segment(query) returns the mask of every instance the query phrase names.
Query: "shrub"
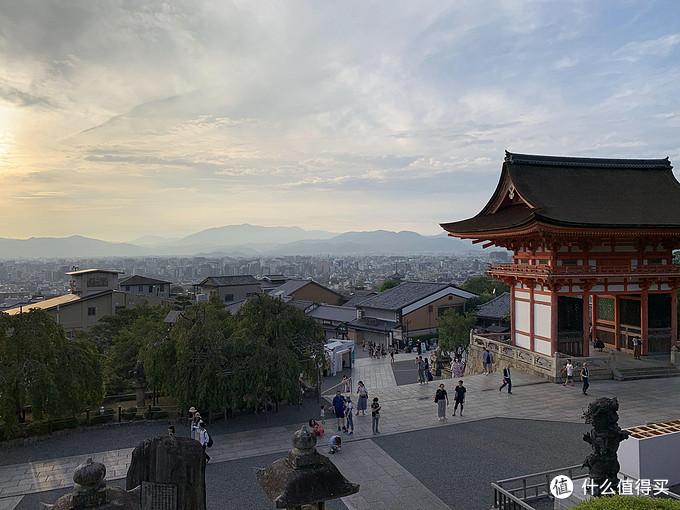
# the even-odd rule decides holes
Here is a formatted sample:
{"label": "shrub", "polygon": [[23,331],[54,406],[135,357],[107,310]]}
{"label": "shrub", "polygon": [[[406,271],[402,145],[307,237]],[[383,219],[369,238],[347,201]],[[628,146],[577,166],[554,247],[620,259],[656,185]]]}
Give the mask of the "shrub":
{"label": "shrub", "polygon": [[46,421],[34,421],[29,423],[28,423],[25,429],[26,431],[26,435],[30,436],[47,435],[50,431],[49,423]]}
{"label": "shrub", "polygon": [[121,413],[122,418],[126,420],[134,420],[137,413],[137,408],[135,407],[131,407],[129,408],[125,408]]}
{"label": "shrub", "polygon": [[96,415],[90,418],[90,425],[94,425],[106,423],[111,422],[113,419],[113,413],[105,413],[101,415]]}
{"label": "shrub", "polygon": [[52,421],[51,424],[52,431],[55,431],[72,428],[76,428],[79,424],[79,420],[75,417],[68,417],[70,418],[65,418],[57,420]]}
{"label": "shrub", "polygon": [[595,498],[574,507],[574,510],[680,510],[680,501],[676,500],[628,496],[614,496],[612,497],[605,497]]}

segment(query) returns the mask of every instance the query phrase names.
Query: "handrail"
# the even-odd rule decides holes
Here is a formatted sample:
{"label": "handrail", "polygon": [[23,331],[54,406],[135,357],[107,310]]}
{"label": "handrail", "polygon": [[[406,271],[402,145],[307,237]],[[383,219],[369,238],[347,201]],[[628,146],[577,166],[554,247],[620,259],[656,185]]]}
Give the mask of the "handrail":
{"label": "handrail", "polygon": [[[339,387],[343,386],[345,383],[341,381],[341,382],[322,391],[321,394],[324,395],[335,393]],[[352,377],[349,377],[350,394],[352,391],[353,386],[352,381]],[[341,393],[345,393],[342,390]]]}
{"label": "handrail", "polygon": [[619,275],[626,274],[661,274],[670,273],[675,274],[680,273],[680,266],[671,264],[661,265],[641,265],[634,268],[630,266],[592,266],[588,265],[564,266],[553,266],[504,263],[506,264],[496,264],[489,266],[488,272],[531,274],[549,275],[597,275],[599,276],[607,274]]}
{"label": "handrail", "polygon": [[554,358],[550,356],[516,346],[508,343],[490,339],[483,335],[475,334],[471,332],[470,344],[488,348],[495,355],[511,358],[515,361],[532,367],[534,371],[542,373],[551,377],[555,377],[556,362]]}

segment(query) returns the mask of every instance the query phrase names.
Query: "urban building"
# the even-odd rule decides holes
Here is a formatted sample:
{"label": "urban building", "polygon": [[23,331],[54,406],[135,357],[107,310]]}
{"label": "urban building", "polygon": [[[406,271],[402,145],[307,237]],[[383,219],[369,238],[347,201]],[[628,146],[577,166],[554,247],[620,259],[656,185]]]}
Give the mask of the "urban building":
{"label": "urban building", "polygon": [[148,277],[139,275],[134,275],[120,281],[119,286],[120,290],[128,295],[128,300],[130,304],[135,304],[145,302],[152,304],[170,303],[170,292],[171,282]]}
{"label": "urban building", "polygon": [[23,313],[33,309],[45,310],[56,322],[62,326],[69,337],[73,337],[76,332],[86,330],[93,326],[104,317],[115,314],[118,309],[126,307],[128,303],[127,296],[124,292],[117,291],[119,271],[92,269],[71,271],[66,273],[70,278],[71,293],[20,306],[3,311],[11,315]]}
{"label": "urban building", "polygon": [[209,276],[194,286],[197,299],[201,296],[207,299],[215,296],[226,305],[245,300],[248,297],[262,293],[261,281],[256,279],[251,275],[238,275],[234,276]]}
{"label": "urban building", "polygon": [[318,283],[313,280],[307,279],[291,279],[273,289],[269,293],[271,296],[280,298],[284,300],[308,301],[313,303],[337,305],[341,305],[346,300],[343,295]]}
{"label": "urban building", "polygon": [[404,343],[408,338],[436,332],[440,315],[451,309],[466,312],[466,301],[477,296],[448,283],[418,282],[404,282],[399,285],[364,300],[357,304],[357,318],[348,324],[348,337],[358,343],[372,342],[387,347]]}

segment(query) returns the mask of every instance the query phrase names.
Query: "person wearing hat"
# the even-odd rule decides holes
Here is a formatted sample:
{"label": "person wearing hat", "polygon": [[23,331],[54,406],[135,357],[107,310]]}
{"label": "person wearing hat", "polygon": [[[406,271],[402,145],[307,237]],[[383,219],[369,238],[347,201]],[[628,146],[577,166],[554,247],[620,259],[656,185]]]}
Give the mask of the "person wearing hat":
{"label": "person wearing hat", "polygon": [[199,427],[198,425],[201,420],[201,416],[197,409],[193,405],[189,410],[191,417],[191,431],[190,438],[197,440],[199,439],[198,434]]}

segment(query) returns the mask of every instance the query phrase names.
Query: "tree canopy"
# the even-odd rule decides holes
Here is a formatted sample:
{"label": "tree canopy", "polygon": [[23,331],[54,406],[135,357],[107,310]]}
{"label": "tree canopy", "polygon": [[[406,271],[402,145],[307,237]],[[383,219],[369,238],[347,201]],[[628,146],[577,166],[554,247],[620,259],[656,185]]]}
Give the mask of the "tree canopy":
{"label": "tree canopy", "polygon": [[440,349],[444,352],[452,352],[460,345],[466,345],[469,341],[469,337],[470,331],[474,325],[476,319],[474,315],[469,313],[463,314],[455,310],[448,310],[439,317],[438,328],[438,344]]}
{"label": "tree canopy", "polygon": [[70,340],[66,338],[64,331],[45,311],[32,310],[28,312],[10,316],[0,313],[0,424],[8,432],[14,431],[23,407],[31,405],[33,419],[56,418],[79,413],[87,406],[99,405],[103,394],[103,385],[101,357],[91,343],[81,340]]}
{"label": "tree canopy", "polygon": [[391,288],[397,287],[399,285],[399,281],[388,279],[382,282],[378,288],[378,292],[383,292]]}
{"label": "tree canopy", "polygon": [[314,361],[322,356],[324,336],[322,328],[300,310],[277,299],[262,295],[250,298],[235,317],[230,315],[218,300],[189,306],[169,333],[144,346],[141,351],[150,381],[158,387],[163,389],[183,407],[194,406],[204,409],[238,408],[255,409],[267,401],[296,400],[299,391],[298,380],[300,372],[307,372],[307,378],[313,379],[317,372],[314,368]]}

